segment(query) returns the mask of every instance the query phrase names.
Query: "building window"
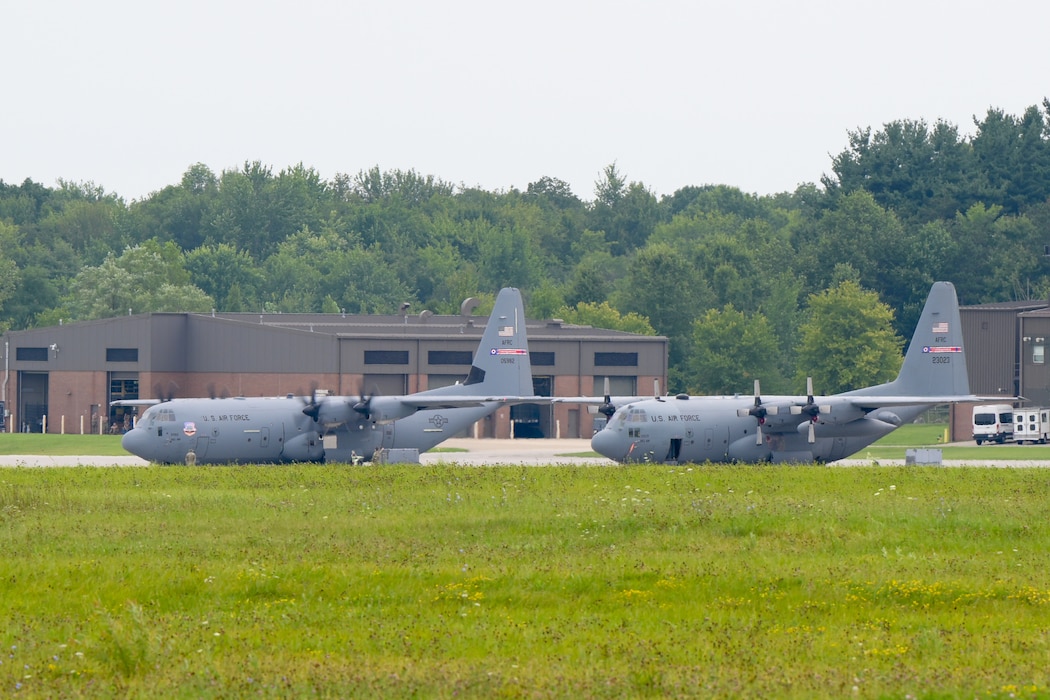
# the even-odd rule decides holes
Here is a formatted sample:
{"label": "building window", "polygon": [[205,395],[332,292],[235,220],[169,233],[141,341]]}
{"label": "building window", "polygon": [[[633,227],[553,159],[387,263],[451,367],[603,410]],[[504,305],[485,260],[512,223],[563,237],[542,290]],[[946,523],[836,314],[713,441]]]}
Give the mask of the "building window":
{"label": "building window", "polygon": [[1045,346],[1041,344],[1037,344],[1032,346],[1032,360],[1033,364],[1044,364],[1044,348]]}
{"label": "building window", "polygon": [[378,365],[382,364],[391,365],[405,365],[409,364],[409,355],[408,351],[381,350],[364,350],[364,364],[369,365]]}
{"label": "building window", "polygon": [[631,366],[633,367],[638,365],[638,353],[616,352],[594,352],[594,366]]}
{"label": "building window", "polygon": [[16,350],[16,360],[23,361],[44,362],[48,361],[48,347],[18,347]]}
{"label": "building window", "polygon": [[555,366],[555,352],[533,352],[530,356],[532,366]]}
{"label": "building window", "polygon": [[111,378],[110,383],[110,401],[116,400],[139,399],[139,383],[138,379],[133,379]]}
{"label": "building window", "polygon": [[470,351],[448,351],[434,350],[428,352],[428,364],[433,365],[471,365],[474,354]]}
{"label": "building window", "polygon": [[106,348],[106,362],[138,362],[138,348]]}

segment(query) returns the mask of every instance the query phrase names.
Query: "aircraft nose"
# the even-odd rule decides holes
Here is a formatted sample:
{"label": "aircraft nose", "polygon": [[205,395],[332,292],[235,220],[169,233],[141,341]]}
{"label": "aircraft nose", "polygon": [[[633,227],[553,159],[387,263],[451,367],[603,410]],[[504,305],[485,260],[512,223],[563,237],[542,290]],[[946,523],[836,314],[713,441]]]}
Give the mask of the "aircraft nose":
{"label": "aircraft nose", "polygon": [[148,459],[145,453],[148,440],[145,429],[140,428],[134,428],[124,434],[121,441],[122,448],[130,453],[143,458]]}
{"label": "aircraft nose", "polygon": [[620,436],[614,431],[607,429],[602,429],[592,437],[591,445],[593,450],[606,457],[620,462],[624,456],[624,452]]}

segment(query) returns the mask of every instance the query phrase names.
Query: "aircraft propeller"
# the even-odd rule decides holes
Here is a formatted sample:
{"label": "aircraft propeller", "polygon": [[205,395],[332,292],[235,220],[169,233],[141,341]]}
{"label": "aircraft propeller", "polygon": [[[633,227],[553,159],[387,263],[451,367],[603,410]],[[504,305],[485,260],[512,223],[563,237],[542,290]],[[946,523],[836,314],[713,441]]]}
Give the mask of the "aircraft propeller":
{"label": "aircraft propeller", "polygon": [[[813,386],[812,377],[807,377],[807,403],[800,406],[793,406],[791,409],[792,413],[808,416],[809,420],[808,435],[807,439],[810,444],[815,443],[815,425],[821,412],[821,407],[815,403],[815,399],[813,391]],[[830,411],[830,406],[825,408]]]}
{"label": "aircraft propeller", "polygon": [[313,383],[309,397],[301,397],[304,407],[302,410],[303,413],[317,422],[321,408],[322,402],[318,400],[318,393],[317,384]]}
{"label": "aircraft propeller", "polygon": [[611,419],[617,409],[611,402],[609,377],[605,377],[604,384],[604,403],[598,407],[598,412],[606,416],[607,421]]}
{"label": "aircraft propeller", "polygon": [[209,397],[211,399],[221,398],[224,399],[229,398],[229,391],[225,386],[221,392],[216,392],[215,384],[210,382],[207,386]]}
{"label": "aircraft propeller", "polygon": [[353,406],[353,410],[362,416],[367,419],[371,417],[371,402],[378,392],[378,389],[374,388],[372,393],[368,395],[365,395],[363,388],[359,393],[359,399]]}
{"label": "aircraft propeller", "polygon": [[168,388],[167,392],[164,392],[159,382],[153,385],[155,398],[161,402],[168,402],[175,398],[179,388],[177,384],[173,381],[168,382]]}
{"label": "aircraft propeller", "polygon": [[765,422],[766,415],[777,412],[775,406],[771,410],[763,405],[761,398],[760,385],[760,380],[754,379],[754,405],[752,408],[738,411],[738,415],[749,415],[753,416],[757,419],[756,442],[756,446],[761,446],[763,442],[762,426]]}
{"label": "aircraft propeller", "polygon": [[751,408],[743,409],[738,409],[737,415],[741,417],[752,416],[757,419],[756,445],[761,446],[763,442],[762,426],[765,424],[767,415],[776,415],[778,412],[778,407],[774,405],[770,406],[766,406],[762,401],[760,389],[760,382],[757,378],[754,382],[754,404]]}

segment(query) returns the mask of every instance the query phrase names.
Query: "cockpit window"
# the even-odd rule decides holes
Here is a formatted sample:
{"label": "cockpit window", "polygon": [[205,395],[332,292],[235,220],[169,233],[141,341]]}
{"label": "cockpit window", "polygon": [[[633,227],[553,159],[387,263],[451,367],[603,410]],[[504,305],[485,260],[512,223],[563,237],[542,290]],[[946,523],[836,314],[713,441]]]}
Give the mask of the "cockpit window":
{"label": "cockpit window", "polygon": [[142,417],[148,420],[149,424],[152,425],[158,422],[175,422],[174,410],[167,408],[155,407],[148,410],[146,414]]}
{"label": "cockpit window", "polygon": [[647,419],[647,414],[644,409],[634,408],[629,410],[626,420],[631,423],[644,423]]}

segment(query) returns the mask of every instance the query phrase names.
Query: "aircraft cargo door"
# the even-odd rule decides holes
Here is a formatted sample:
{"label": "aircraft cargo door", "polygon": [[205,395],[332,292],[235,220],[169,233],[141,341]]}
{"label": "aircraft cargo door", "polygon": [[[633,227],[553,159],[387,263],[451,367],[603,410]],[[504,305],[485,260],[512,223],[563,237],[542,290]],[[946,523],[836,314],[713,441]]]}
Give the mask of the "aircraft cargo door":
{"label": "aircraft cargo door", "polygon": [[717,427],[709,427],[704,429],[703,442],[702,459],[718,460],[725,456],[728,449],[729,436],[728,427],[724,428],[715,426]]}
{"label": "aircraft cargo door", "polygon": [[682,444],[682,438],[672,438],[670,441],[670,446],[666,457],[665,462],[676,463],[678,462],[680,456]]}

